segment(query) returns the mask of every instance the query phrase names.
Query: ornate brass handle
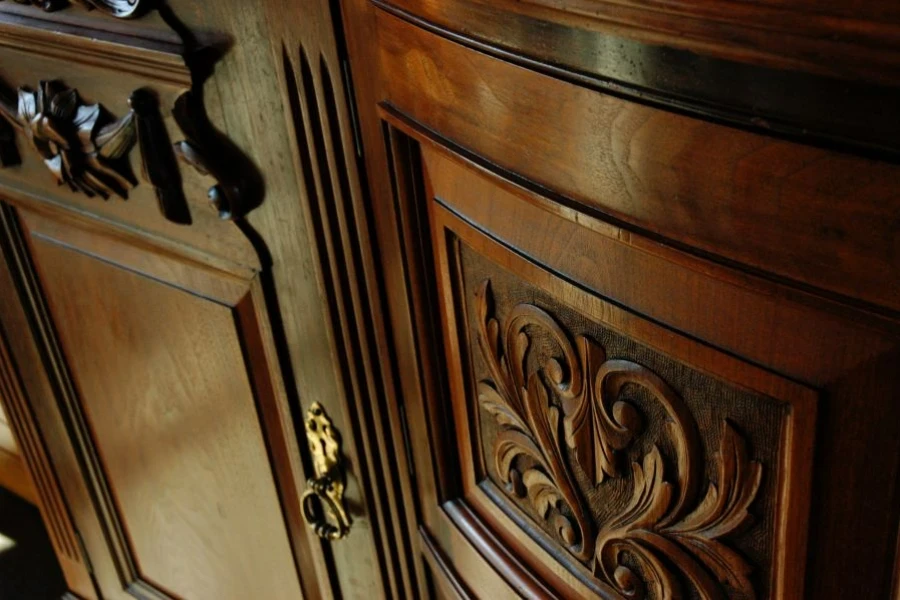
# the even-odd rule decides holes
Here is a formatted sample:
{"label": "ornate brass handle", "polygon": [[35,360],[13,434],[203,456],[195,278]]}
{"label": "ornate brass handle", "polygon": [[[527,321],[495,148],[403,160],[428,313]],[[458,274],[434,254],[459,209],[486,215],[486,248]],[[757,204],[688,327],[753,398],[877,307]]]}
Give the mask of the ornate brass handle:
{"label": "ornate brass handle", "polygon": [[302,497],[302,505],[303,515],[308,524],[320,538],[331,540],[342,539],[349,533],[351,522],[343,502],[345,479],[340,449],[340,436],[321,404],[315,402],[308,411],[305,426],[307,438],[312,455],[316,477],[307,480],[307,488]]}

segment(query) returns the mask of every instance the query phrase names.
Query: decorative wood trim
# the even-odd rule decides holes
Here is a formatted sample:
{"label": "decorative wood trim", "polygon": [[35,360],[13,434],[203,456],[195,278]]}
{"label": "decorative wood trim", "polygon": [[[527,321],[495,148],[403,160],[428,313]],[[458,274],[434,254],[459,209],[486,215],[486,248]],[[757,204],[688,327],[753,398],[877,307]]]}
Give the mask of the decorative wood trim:
{"label": "decorative wood trim", "polygon": [[[683,0],[655,0],[649,3],[638,0],[527,0],[520,2],[504,0],[496,8],[503,13],[528,16],[540,22],[631,38],[648,44],[690,51],[702,55],[789,71],[806,71],[854,81],[860,79],[894,86],[900,77],[900,62],[896,59],[900,22],[872,15],[860,17],[859,10],[842,14],[809,8],[802,9],[769,3],[750,3],[726,0],[711,3]],[[430,17],[441,11],[411,0],[373,0],[375,4],[390,11]],[[455,8],[466,11],[465,2],[454,1]]]}
{"label": "decorative wood trim", "polygon": [[58,59],[71,63],[97,66],[119,72],[126,72],[157,81],[188,88],[192,85],[192,75],[184,59],[185,49],[184,45],[140,38],[125,38],[98,31],[96,37],[86,38],[83,31],[61,23],[55,24],[51,30],[35,19],[5,13],[0,21],[0,47],[7,48],[20,52]]}
{"label": "decorative wood trim", "polygon": [[[367,514],[371,520],[373,541],[386,596],[397,597],[416,595],[422,584],[415,572],[421,567],[413,551],[413,538],[407,523],[413,523],[414,503],[401,500],[409,494],[407,454],[395,446],[401,438],[391,439],[391,432],[400,430],[391,374],[382,372],[377,360],[387,354],[385,325],[379,317],[381,304],[380,277],[372,255],[361,250],[369,247],[371,222],[365,193],[361,186],[346,86],[333,56],[335,48],[292,38],[279,47],[287,98],[290,104],[297,163],[317,243],[325,293],[332,320],[339,369],[348,398],[343,414],[358,424],[354,437],[360,449],[353,458],[360,493],[370,505]],[[342,555],[337,556],[340,577]]]}
{"label": "decorative wood trim", "polygon": [[[26,86],[18,88],[16,104],[0,95],[0,115],[27,140],[34,151],[40,156],[59,184],[67,184],[72,191],[107,199],[114,195],[127,200],[129,190],[139,184],[131,171],[128,157],[134,145],[139,145],[143,176],[154,188],[162,214],[173,223],[190,224],[192,219],[182,188],[176,157],[199,172],[218,180],[208,191],[209,200],[224,221],[240,217],[250,208],[244,202],[246,183],[239,168],[226,168],[221,158],[213,151],[215,134],[193,92],[187,91],[178,98],[174,109],[176,120],[188,138],[172,145],[161,114],[157,97],[152,90],[142,89],[134,91],[128,100],[132,110],[116,120],[99,104],[84,104],[76,90],[66,87],[58,80],[40,82],[36,92]],[[0,129],[0,155],[8,157],[0,166],[14,165],[16,151]]]}
{"label": "decorative wood trim", "polygon": [[420,526],[418,530],[419,534],[419,545],[426,560],[431,568],[433,578],[436,582],[447,595],[458,600],[476,600],[477,597],[460,577],[436,542],[426,529]]}
{"label": "decorative wood trim", "polygon": [[466,502],[457,500],[446,503],[443,508],[453,525],[459,529],[468,541],[476,547],[480,555],[485,557],[489,564],[520,594],[524,597],[537,600],[550,600],[558,597],[554,590],[550,587],[525,563],[497,536],[487,527],[485,523]]}
{"label": "decorative wood trim", "polygon": [[28,87],[19,87],[17,106],[0,98],[0,114],[27,139],[34,151],[40,156],[59,184],[66,184],[74,191],[79,191],[90,197],[98,195],[105,199],[115,195],[127,200],[129,190],[137,184],[126,158],[136,142],[137,134],[133,110],[119,119],[111,118],[103,107],[97,104],[85,104],[74,89],[67,88],[58,81],[41,81],[36,92]]}
{"label": "decorative wood trim", "polygon": [[[770,563],[769,588],[774,597],[801,597],[805,574],[794,561],[794,557],[805,556],[811,482],[812,446],[815,430],[817,392],[728,356],[719,351],[678,335],[667,329],[612,305],[565,279],[559,279],[505,246],[506,251],[497,260],[502,268],[560,298],[565,298],[568,307],[643,344],[647,344],[667,356],[690,356],[689,367],[746,390],[750,390],[783,403],[787,411],[780,427],[778,457],[764,466],[770,480],[777,471],[773,530],[771,529],[773,554]],[[641,498],[650,499],[669,496],[666,503],[660,502],[642,513],[648,519],[632,520],[638,514],[628,508],[615,518],[597,525],[593,532],[605,531],[604,538],[591,538],[609,545],[613,539],[611,531],[629,532],[620,525],[631,523],[666,530],[655,540],[662,543],[666,536],[681,536],[662,555],[668,555],[685,543],[694,544],[692,526],[703,521],[699,516],[716,512],[733,515],[729,527],[732,533],[742,519],[742,510],[736,505],[732,508],[713,502],[715,492],[708,492],[702,502],[695,483],[689,486],[662,485],[667,490],[658,496],[654,488],[665,482],[668,475],[654,482],[645,475],[649,472],[658,475],[656,456],[648,460],[649,452],[638,461],[637,470],[633,465],[630,480],[643,484],[638,487],[648,493]],[[479,255],[492,257],[501,246],[482,231],[437,203],[432,214],[433,237],[444,236],[447,242],[435,244],[440,250],[438,261],[447,336],[464,335],[468,328],[458,326],[456,313],[467,314],[464,300],[457,296],[462,293],[462,282],[452,266],[461,243]],[[509,533],[523,528],[532,529],[526,523],[542,520],[534,512],[513,510],[516,515],[511,517],[510,504],[505,501],[511,490],[492,495],[478,485],[479,480],[474,465],[479,459],[472,456],[480,450],[472,447],[479,437],[469,430],[478,426],[477,420],[454,400],[456,424],[461,428],[456,441],[463,463],[464,499],[477,509],[482,518],[509,543],[521,544],[522,536]],[[564,559],[555,548],[564,545],[566,537],[541,531],[536,534],[532,552],[551,563],[564,562],[570,572],[577,573],[579,581],[593,589],[597,585],[609,594],[619,585],[638,585],[636,579],[611,562],[604,572],[603,556],[589,551],[587,568],[577,561]],[[456,351],[448,350],[448,361],[453,380],[450,385],[455,398],[468,393],[469,380],[461,381],[462,374],[468,372],[466,355],[470,352],[467,348],[477,348],[476,339],[468,343],[461,337]],[[557,392],[559,436],[558,442],[553,440],[552,427],[541,427],[527,416],[518,418],[533,431],[542,430],[546,435],[534,434],[534,440],[549,439],[555,447],[566,446],[562,403]],[[611,403],[607,410],[611,410],[614,422],[633,430],[637,420],[628,408]],[[549,390],[558,389],[554,373],[565,373],[564,381],[570,381],[571,370],[564,370],[561,361],[558,368],[551,363],[542,370],[546,375],[542,382]],[[667,558],[651,585],[663,590],[674,574]],[[558,582],[553,584],[568,587],[572,582],[562,580],[554,569],[529,562],[530,567],[538,570],[540,576]],[[660,435],[664,438],[672,437],[671,431],[686,430],[685,418],[676,411],[669,413],[670,433]],[[671,459],[667,463],[679,474],[697,466],[695,461],[679,462],[684,454],[678,454],[679,460]],[[748,497],[756,494],[753,475],[745,485],[732,488],[744,494],[742,505],[749,505]],[[725,564],[736,570],[739,579],[742,563],[731,561],[735,556],[727,546],[721,545],[715,550],[729,557]],[[700,576],[688,582],[705,591],[714,590],[709,577]],[[734,436],[724,447],[735,456],[740,456],[740,442]],[[531,448],[538,448],[531,455],[551,463],[551,458],[544,458],[540,443],[531,442]],[[718,478],[712,474],[711,481],[719,492],[723,485],[721,471]],[[564,509],[571,520],[573,512],[561,501],[550,506]],[[498,343],[505,355],[518,356],[513,349]],[[689,564],[691,552],[681,549],[681,558]],[[715,538],[702,541],[695,549],[705,544],[718,543]],[[596,380],[584,377],[583,381],[591,381],[595,390],[600,387]],[[519,437],[524,447],[529,448],[528,436]],[[501,332],[499,325],[493,327],[487,324],[487,331]],[[694,494],[684,494],[683,489],[694,486]],[[667,448],[678,448],[670,441],[666,441]],[[607,389],[602,396],[607,400],[611,399]],[[666,504],[667,511],[657,511],[662,504]],[[516,344],[523,344],[518,335],[514,337]],[[680,511],[681,517],[672,517],[676,509]],[[577,548],[578,538],[568,545]],[[745,463],[751,471],[757,469],[750,463]],[[514,475],[506,480],[514,485]],[[588,452],[588,460],[594,456],[594,452]],[[547,291],[546,285],[552,285],[552,292]],[[573,399],[565,401],[572,408]],[[682,450],[668,450],[675,455]],[[498,501],[508,508],[499,508]],[[551,531],[566,531],[549,527]],[[477,545],[478,539],[469,539]],[[511,369],[507,376],[514,377]],[[437,189],[431,194],[441,194]],[[605,584],[611,579],[612,586]],[[622,548],[614,544],[612,548]]]}
{"label": "decorative wood trim", "polygon": [[[588,561],[595,574],[627,596],[649,594],[654,598],[678,597],[683,593],[670,567],[680,570],[701,597],[718,597],[725,594],[724,584],[742,597],[755,597],[747,561],[720,541],[749,522],[748,509],[756,497],[762,477],[762,465],[749,459],[745,440],[727,420],[723,425],[716,483],[711,483],[702,501],[698,495],[702,453],[697,426],[686,406],[666,382],[647,368],[628,360],[607,360],[604,349],[583,335],[573,345],[564,329],[549,313],[531,304],[517,304],[502,327],[493,316],[490,282],[485,280],[475,296],[480,322],[478,344],[492,377],[477,384],[480,405],[495,417],[500,428],[493,445],[495,468],[513,494],[528,498],[538,518],[551,522],[560,540],[578,560]],[[624,477],[619,458],[643,427],[643,416],[619,394],[629,384],[645,388],[664,409],[677,467],[673,482],[668,482],[658,442],[653,445],[641,464],[632,464],[633,497],[623,512],[595,530],[563,444],[596,486],[611,478]],[[542,330],[563,350],[564,363],[552,359],[539,370],[525,377],[531,336],[526,331]],[[620,561],[625,554],[640,565],[643,577]]]}
{"label": "decorative wood trim", "polygon": [[75,589],[91,589],[93,586],[70,513],[64,498],[45,444],[25,395],[14,364],[4,332],[0,331],[0,398],[17,442],[23,467],[34,495],[31,499],[40,509],[47,532],[69,585]]}
{"label": "decorative wood trim", "polygon": [[[785,68],[823,70],[833,69],[829,65],[803,56],[809,47],[818,49],[817,56],[836,56],[847,53],[869,58],[881,68],[896,74],[897,66],[892,57],[882,55],[897,44],[900,23],[890,20],[861,17],[858,10],[846,10],[843,14],[801,9],[786,5],[777,6],[724,0],[709,2],[686,0],[580,0],[561,3],[557,0],[524,0],[524,4],[545,8],[563,14],[574,15],[602,23],[623,25],[634,29],[638,36],[697,51],[709,50],[711,44],[715,53],[771,63]],[[789,52],[776,52],[759,43],[774,33],[792,40],[797,52],[806,51],[799,56]],[[864,36],[859,33],[864,26],[866,32]]]}
{"label": "decorative wood trim", "polygon": [[[555,21],[551,13],[550,24],[533,14],[516,14],[501,6],[461,1],[411,4],[411,0],[394,1],[372,0],[376,6],[422,29],[490,56],[588,89],[739,128],[802,143],[894,162],[900,161],[899,129],[872,115],[891,115],[900,98],[896,85],[848,80],[825,74],[787,70],[642,41],[622,32],[601,27],[599,31]],[[533,31],[537,36],[513,48],[492,36],[505,26]],[[591,51],[582,56],[570,50],[573,31],[579,39],[595,39],[588,47],[604,47],[601,57]],[[753,93],[727,85],[735,80],[766,83]],[[704,79],[678,77],[678,72],[704,72]],[[525,5],[520,3],[513,10],[521,11]]]}
{"label": "decorative wood trim", "polygon": [[75,4],[87,10],[98,10],[117,18],[134,18],[147,10],[153,0],[13,0],[20,4],[37,6],[46,12],[53,12],[67,8]]}
{"label": "decorative wood trim", "polygon": [[[272,466],[272,475],[281,501],[286,528],[295,542],[294,555],[298,570],[309,548],[302,543],[304,526],[302,522],[299,485],[303,479],[301,458],[274,345],[260,272],[251,269],[229,272],[168,250],[157,248],[139,235],[131,235],[89,222],[85,224],[67,215],[23,212],[21,238],[23,260],[28,261],[27,285],[41,321],[46,321],[46,331],[41,340],[50,355],[58,355],[58,363],[52,376],[64,397],[59,402],[74,431],[72,438],[86,473],[83,478],[93,494],[93,506],[104,534],[102,544],[95,536],[91,550],[109,563],[101,584],[104,590],[117,589],[122,581],[128,592],[143,597],[165,600],[172,597],[165,589],[142,575],[139,562],[126,533],[128,525],[121,516],[114,492],[115,481],[108,481],[99,444],[95,443],[86,414],[71,376],[42,293],[37,271],[30,264],[28,242],[57,244],[160,282],[184,292],[227,307],[232,311],[236,333],[247,364],[248,376]],[[114,568],[116,577],[109,577]]]}
{"label": "decorative wood trim", "polygon": [[[134,91],[128,99],[132,110],[119,120],[136,129],[144,177],[154,186],[162,213],[170,221],[181,224],[191,224],[191,215],[181,187],[178,161],[217,181],[208,190],[209,200],[224,221],[243,217],[261,202],[262,184],[259,174],[244,154],[209,122],[203,98],[203,83],[212,72],[212,62],[219,58],[215,52],[205,51],[171,11],[167,8],[163,17],[183,40],[179,45],[153,40],[98,34],[98,39],[88,39],[80,32],[63,24],[50,30],[36,20],[12,15],[0,21],[0,45],[14,50],[119,71],[123,70],[148,78],[148,86]],[[157,82],[186,88],[174,101],[171,111],[184,137],[173,145],[169,139],[153,84]],[[0,126],[0,167],[17,163],[15,150],[10,147],[8,131]],[[125,7],[133,7],[136,13],[142,0],[78,0],[113,7],[124,14]],[[9,117],[19,112],[7,98],[6,119],[11,122],[18,119]]]}
{"label": "decorative wood trim", "polygon": [[[9,262],[26,310],[30,314],[31,326],[36,343],[41,349],[48,374],[55,388],[56,400],[72,444],[76,451],[82,475],[87,486],[91,491],[93,506],[102,524],[104,537],[113,556],[117,579],[121,581],[133,581],[137,578],[135,566],[128,551],[127,539],[117,518],[114,500],[111,491],[106,483],[101,463],[91,440],[90,430],[78,400],[76,389],[61,348],[57,342],[50,314],[41,292],[38,276],[30,257],[27,239],[14,209],[3,203],[0,207],[0,224],[9,245],[7,258]],[[75,547],[80,549],[81,543],[77,541]]]}

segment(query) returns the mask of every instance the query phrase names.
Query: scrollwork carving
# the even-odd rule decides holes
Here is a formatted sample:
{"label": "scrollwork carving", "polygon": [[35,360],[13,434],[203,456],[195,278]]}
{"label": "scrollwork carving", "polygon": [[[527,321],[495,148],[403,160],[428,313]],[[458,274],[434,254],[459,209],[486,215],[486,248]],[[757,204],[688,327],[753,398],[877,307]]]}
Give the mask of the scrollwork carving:
{"label": "scrollwork carving", "polygon": [[130,112],[120,119],[113,119],[99,104],[86,104],[80,99],[76,90],[67,88],[57,81],[41,81],[36,92],[26,87],[19,88],[16,107],[0,100],[0,114],[25,137],[60,184],[66,184],[74,191],[79,191],[91,197],[97,195],[108,199],[112,194],[126,199],[129,191],[137,183],[125,158],[136,142],[134,115]]}
{"label": "scrollwork carving", "polygon": [[132,172],[128,156],[135,145],[139,146],[143,179],[153,186],[162,214],[170,221],[181,224],[191,224],[192,220],[182,187],[179,159],[216,183],[209,188],[209,200],[222,219],[229,220],[243,216],[252,206],[245,202],[246,170],[237,168],[237,162],[227,163],[221,148],[226,144],[207,122],[201,103],[195,101],[193,91],[187,91],[176,100],[174,111],[179,127],[188,139],[172,144],[155,93],[145,88],[134,91],[129,98],[130,112],[115,120],[100,104],[84,104],[76,90],[67,87],[59,81],[41,81],[36,92],[27,87],[19,87],[15,103],[0,93],[0,166],[19,164],[19,156],[7,124],[22,134],[60,184],[66,184],[74,191],[107,199],[114,195],[127,200],[129,190],[139,184]]}
{"label": "scrollwork carving", "polygon": [[[511,309],[503,326],[493,315],[493,299],[489,280],[476,291],[477,341],[490,376],[477,385],[479,404],[495,420],[498,428],[492,443],[493,467],[510,494],[526,501],[535,515],[575,557],[591,568],[595,575],[627,597],[661,599],[683,598],[683,583],[687,583],[701,599],[755,598],[749,562],[722,540],[751,522],[749,508],[758,493],[762,477],[762,464],[750,459],[745,440],[729,420],[722,423],[715,482],[710,482],[704,498],[698,499],[703,474],[702,449],[697,425],[682,399],[661,377],[642,365],[627,360],[607,359],[604,348],[586,336],[577,336],[574,343],[553,316],[536,305],[521,303]],[[657,439],[647,453],[628,470],[621,464],[635,439],[643,433],[646,417],[622,392],[628,386],[641,386],[666,415],[661,430],[671,457],[668,468]],[[575,462],[594,486],[604,487],[613,477],[631,480],[631,493],[623,508],[602,522],[595,522],[574,470]],[[528,359],[537,333],[558,349],[559,358]]]}
{"label": "scrollwork carving", "polygon": [[73,4],[89,10],[97,9],[118,18],[131,18],[139,15],[151,4],[152,0],[28,0],[13,0],[19,4],[36,6],[47,12],[52,12],[63,9]]}

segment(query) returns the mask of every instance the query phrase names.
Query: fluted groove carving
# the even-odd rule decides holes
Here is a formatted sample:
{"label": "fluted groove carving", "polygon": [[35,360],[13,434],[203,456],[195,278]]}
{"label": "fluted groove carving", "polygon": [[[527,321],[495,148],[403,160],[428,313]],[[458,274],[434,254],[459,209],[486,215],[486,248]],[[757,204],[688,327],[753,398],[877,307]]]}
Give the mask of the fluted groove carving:
{"label": "fluted groove carving", "polygon": [[[750,508],[760,488],[763,466],[749,457],[746,441],[731,422],[724,420],[715,462],[717,475],[700,498],[703,452],[697,425],[680,396],[657,374],[633,361],[606,358],[605,349],[585,335],[576,336],[575,343],[551,314],[533,304],[521,303],[511,309],[503,325],[494,317],[490,280],[485,280],[476,292],[478,323],[477,341],[490,375],[477,384],[479,403],[499,426],[492,447],[494,467],[509,494],[525,499],[536,517],[545,523],[572,555],[591,568],[595,575],[628,597],[659,600],[685,597],[686,585],[701,599],[756,598],[750,576],[753,566],[723,540],[751,522]],[[644,431],[646,417],[621,392],[628,385],[641,386],[664,411],[663,440],[655,440],[641,461],[624,466],[625,452]],[[573,462],[600,490],[614,478],[625,478],[631,482],[630,500],[606,522],[595,522],[577,478]],[[552,340],[563,359],[549,358],[529,371],[529,353],[535,332]],[[664,459],[662,446],[672,455]]]}

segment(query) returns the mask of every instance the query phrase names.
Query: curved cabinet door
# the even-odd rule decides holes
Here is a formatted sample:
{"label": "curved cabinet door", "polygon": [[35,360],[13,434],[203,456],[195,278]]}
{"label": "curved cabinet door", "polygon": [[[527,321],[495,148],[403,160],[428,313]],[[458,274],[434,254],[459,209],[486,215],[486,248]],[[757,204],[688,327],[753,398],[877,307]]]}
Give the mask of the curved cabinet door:
{"label": "curved cabinet door", "polygon": [[407,445],[415,471],[409,494],[424,577],[433,595],[453,598],[836,599],[859,593],[882,600],[893,597],[899,513],[896,497],[900,457],[898,281],[896,164],[775,137],[752,121],[737,129],[702,113],[697,103],[620,85],[564,62],[594,56],[601,71],[615,38],[575,27],[586,20],[559,16],[575,3],[554,3],[554,10],[538,10],[535,3],[377,1],[373,9],[352,1],[349,22],[359,24],[354,48],[363,48],[368,27],[376,32],[378,52],[355,65],[373,186],[399,381],[402,389],[395,439]]}

